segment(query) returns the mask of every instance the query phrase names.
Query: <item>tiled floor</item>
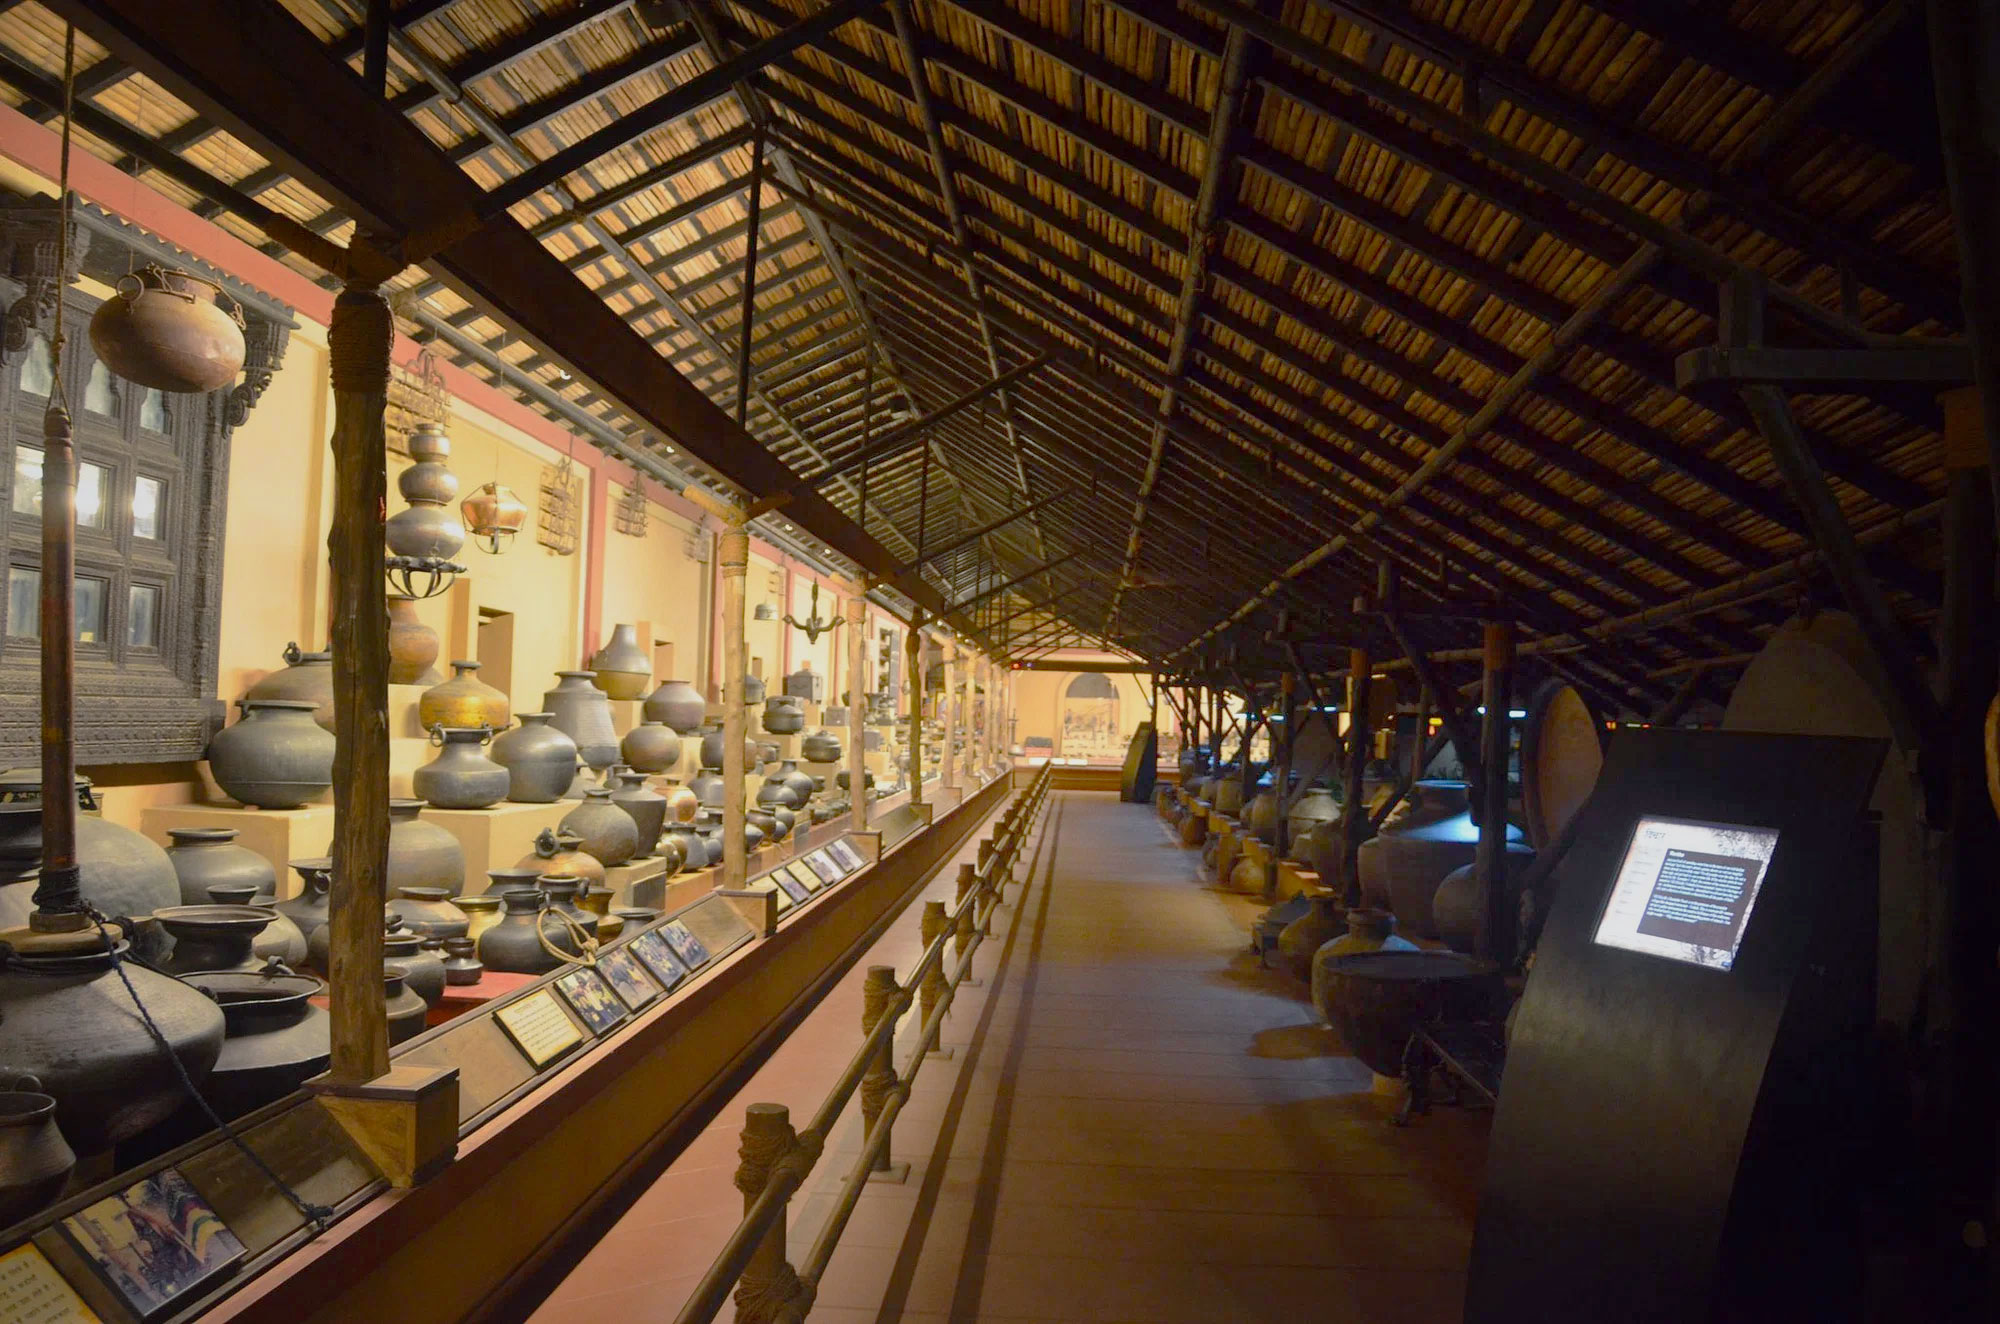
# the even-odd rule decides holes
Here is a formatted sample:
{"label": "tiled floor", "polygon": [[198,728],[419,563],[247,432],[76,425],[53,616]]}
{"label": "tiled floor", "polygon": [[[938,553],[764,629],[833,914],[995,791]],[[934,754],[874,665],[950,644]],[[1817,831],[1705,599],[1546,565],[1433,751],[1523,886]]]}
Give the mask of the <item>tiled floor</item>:
{"label": "tiled floor", "polygon": [[[813,1321],[1299,1321],[1417,1324],[1457,1320],[1485,1135],[1484,1119],[1443,1108],[1407,1131],[1385,1125],[1392,1103],[1320,1022],[1298,987],[1245,954],[1247,922],[1259,907],[1195,881],[1196,854],[1172,844],[1151,810],[1086,793],[1055,795],[1026,888],[1013,888],[978,963],[983,985],[962,990],[944,1034],[953,1056],[928,1060],[895,1129],[895,1153],[912,1165],[906,1182],[869,1186],[820,1287]],[[858,967],[716,1123],[635,1205],[533,1317],[536,1323],[670,1320],[735,1225],[742,1200],[730,1184],[743,1103],[783,1101],[801,1122],[818,1102],[859,1040]],[[793,1208],[793,1257],[810,1244],[860,1139],[850,1115]],[[914,905],[869,960],[907,970],[919,948]],[[947,894],[952,867],[941,873],[933,894]]]}

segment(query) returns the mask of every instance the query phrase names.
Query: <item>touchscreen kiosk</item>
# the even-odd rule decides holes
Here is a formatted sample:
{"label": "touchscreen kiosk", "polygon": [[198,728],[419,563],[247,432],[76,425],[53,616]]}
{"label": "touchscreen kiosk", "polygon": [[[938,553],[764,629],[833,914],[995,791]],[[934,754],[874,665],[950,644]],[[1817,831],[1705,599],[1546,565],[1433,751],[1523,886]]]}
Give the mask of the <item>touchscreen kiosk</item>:
{"label": "touchscreen kiosk", "polygon": [[1467,1324],[1686,1324],[1853,1319],[1859,1302],[1860,1222],[1851,1174],[1859,1159],[1867,1041],[1872,1023],[1877,871],[1866,810],[1887,744],[1882,740],[1629,728],[1613,735],[1595,791],[1576,817],[1574,841],[1553,872],[1554,898],[1509,1036],[1468,1277]]}
{"label": "touchscreen kiosk", "polygon": [[1775,829],[1647,816],[1637,821],[1593,935],[1595,942],[1723,970],[1733,965],[1763,877],[1779,838]]}

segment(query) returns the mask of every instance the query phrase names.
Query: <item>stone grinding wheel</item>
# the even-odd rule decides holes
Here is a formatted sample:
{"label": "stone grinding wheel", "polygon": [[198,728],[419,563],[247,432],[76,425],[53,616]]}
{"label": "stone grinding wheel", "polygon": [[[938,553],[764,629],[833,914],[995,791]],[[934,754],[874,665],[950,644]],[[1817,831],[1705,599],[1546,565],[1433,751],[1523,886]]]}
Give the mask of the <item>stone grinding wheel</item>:
{"label": "stone grinding wheel", "polygon": [[1539,851],[1555,841],[1589,796],[1602,769],[1607,732],[1601,718],[1587,698],[1566,682],[1551,679],[1540,687],[1531,700],[1521,729],[1520,750],[1525,828],[1530,843]]}

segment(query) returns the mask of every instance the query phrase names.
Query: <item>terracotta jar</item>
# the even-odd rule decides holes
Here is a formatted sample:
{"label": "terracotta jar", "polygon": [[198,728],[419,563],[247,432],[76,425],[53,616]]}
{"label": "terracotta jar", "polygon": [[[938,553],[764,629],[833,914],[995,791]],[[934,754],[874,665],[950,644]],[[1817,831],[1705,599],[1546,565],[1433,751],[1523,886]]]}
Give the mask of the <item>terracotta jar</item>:
{"label": "terracotta jar", "polygon": [[393,905],[407,929],[426,938],[439,940],[466,935],[472,922],[465,911],[453,901],[449,891],[441,887],[419,886],[405,886],[397,889]]}
{"label": "terracotta jar", "polygon": [[441,679],[433,667],[441,650],[436,631],[419,619],[416,610],[416,599],[407,595],[391,593],[387,599],[389,630],[389,684],[432,684]]}
{"label": "terracotta jar", "polygon": [[758,834],[755,845],[748,847],[753,850],[767,840],[773,842],[782,839],[783,833],[775,816],[767,809],[753,806],[746,811],[746,836],[753,831]]}
{"label": "terracotta jar", "polygon": [[8,1227],[48,1206],[60,1197],[76,1165],[76,1156],[64,1139],[55,1120],[57,1101],[53,1096],[39,1092],[39,1081],[29,1073],[0,1071],[0,1227]]}
{"label": "terracotta jar", "polygon": [[391,967],[400,967],[404,972],[406,986],[423,1000],[427,1007],[435,1005],[442,997],[445,985],[444,960],[440,939],[433,946],[420,934],[408,931],[386,933],[383,940],[384,960]]}
{"label": "terracotta jar", "polygon": [[213,777],[224,792],[245,805],[269,809],[299,808],[330,789],[333,780],[334,737],[316,723],[314,704],[304,700],[244,700],[241,718],[212,739],[205,754]]}
{"label": "terracotta jar", "polygon": [[478,957],[476,940],[467,935],[444,940],[445,976],[448,987],[473,985],[480,981],[484,973],[484,966]]}
{"label": "terracotta jar", "polygon": [[557,969],[564,962],[544,946],[544,939],[561,952],[579,956],[581,950],[568,926],[559,922],[545,922],[542,912],[547,900],[543,892],[534,888],[512,888],[502,895],[504,910],[501,920],[479,938],[478,957],[486,969],[510,973],[541,974]]}
{"label": "terracotta jar", "polygon": [[1312,1000],[1323,1018],[1332,1021],[1327,1007],[1331,992],[1329,963],[1339,957],[1368,951],[1419,951],[1415,943],[1396,935],[1396,918],[1386,910],[1365,907],[1348,911],[1345,931],[1320,946],[1310,957],[1309,981]]}
{"label": "terracotta jar", "polygon": [[608,696],[595,685],[592,671],[558,671],[559,684],[544,694],[544,709],[554,714],[553,723],[576,743],[581,758],[590,768],[602,770],[617,760],[619,742],[613,725]]}
{"label": "terracotta jar", "polygon": [[175,828],[167,830],[172,844],[165,851],[179,882],[181,904],[196,905],[211,901],[210,889],[217,886],[250,886],[250,897],[275,890],[277,875],[267,859],[235,843],[239,831],[229,828]]}
{"label": "terracotta jar", "polygon": [[[179,980],[128,960],[115,972],[112,954],[99,949],[64,955],[17,954],[0,968],[0,1023],[5,1025],[7,1066],[37,1076],[42,1090],[58,1100],[56,1121],[67,1141],[82,1155],[99,1154],[165,1120],[184,1103],[183,1087],[143,1021],[131,1013],[134,992],[197,1087],[206,1079],[220,1051],[224,1025],[221,1010],[202,993]],[[129,950],[120,943],[119,958]]]}
{"label": "terracotta jar", "polygon": [[1343,907],[1337,894],[1322,893],[1309,896],[1306,909],[1279,931],[1275,943],[1282,969],[1301,982],[1310,981],[1313,956],[1320,948],[1346,932]]}
{"label": "terracotta jar", "polygon": [[226,1121],[293,1093],[307,1080],[325,1070],[330,1058],[330,1014],[310,1001],[326,987],[317,979],[306,975],[251,972],[208,972],[190,977],[189,982],[217,1001],[226,1024],[222,1050],[201,1093]]}
{"label": "terracotta jar", "polygon": [[[1385,823],[1380,832],[1360,846],[1358,856],[1362,894],[1371,905],[1390,907],[1401,929],[1420,938],[1438,937],[1431,904],[1441,882],[1452,870],[1475,861],[1479,829],[1472,823],[1467,783],[1457,781],[1429,780],[1415,783],[1412,803]],[[1508,828],[1509,854],[1527,850],[1518,829]]]}
{"label": "terracotta jar", "polygon": [[645,698],[643,713],[645,718],[662,722],[683,736],[700,731],[707,705],[699,692],[690,682],[669,678]]}
{"label": "terracotta jar", "polygon": [[563,819],[558,828],[580,838],[580,849],[606,866],[622,865],[634,857],[639,841],[639,827],[633,818],[612,801],[612,791],[594,787],[580,805]]}
{"label": "terracotta jar", "polygon": [[256,937],[278,916],[276,911],[254,906],[200,904],[161,908],[154,916],[173,939],[173,949],[164,966],[168,972],[178,974],[206,971],[253,969],[261,964],[252,951]]}
{"label": "terracotta jar", "polygon": [[687,787],[676,784],[669,787],[663,792],[668,802],[667,822],[692,823],[700,809],[700,798]]}
{"label": "terracotta jar", "polygon": [[128,381],[167,392],[205,394],[233,383],[246,358],[243,319],[232,298],[228,310],[219,302],[226,297],[219,283],[178,269],[149,264],[120,278],[114,296],[104,300],[92,315],[88,331],[93,349],[107,368]]}
{"label": "terracotta jar", "polygon": [[453,897],[463,889],[465,868],[464,853],[456,838],[446,829],[421,819],[424,800],[397,798],[390,801],[387,885],[392,891],[407,886],[443,887]]}
{"label": "terracotta jar", "polygon": [[816,778],[800,770],[794,760],[786,759],[780,762],[772,777],[783,782],[791,790],[793,797],[792,803],[794,808],[804,806],[815,792]]}
{"label": "terracotta jar", "polygon": [[454,673],[451,678],[426,690],[420,698],[418,708],[419,724],[427,731],[440,726],[451,728],[475,728],[484,726],[496,732],[507,730],[511,720],[510,702],[503,692],[480,681],[477,676],[482,664],[471,660],[456,660],[449,663]]}
{"label": "terracotta jar", "polygon": [[546,873],[570,874],[580,877],[591,883],[604,882],[604,865],[595,857],[582,850],[582,839],[573,832],[556,829],[544,829],[536,836],[534,850],[517,863],[516,867],[533,869],[536,877]]}
{"label": "terracotta jar", "polygon": [[483,749],[491,738],[490,730],[483,726],[471,728],[433,727],[430,741],[440,750],[434,759],[412,771],[412,786],[418,798],[439,809],[466,810],[487,808],[507,797],[511,784],[510,770],[487,757]]}
{"label": "terracotta jar", "polygon": [[1275,844],[1279,807],[1278,798],[1274,789],[1264,787],[1255,794],[1245,808],[1243,816],[1244,825],[1258,840],[1267,844]]}
{"label": "terracotta jar", "polygon": [[627,769],[614,769],[613,775],[620,785],[611,794],[610,799],[633,820],[637,833],[633,858],[643,858],[653,855],[662,831],[668,809],[668,799],[648,787],[646,773]]}
{"label": "terracotta jar", "polygon": [[1323,823],[1336,821],[1341,811],[1341,803],[1327,787],[1313,786],[1303,791],[1293,803],[1287,815],[1290,858],[1306,863],[1313,862],[1305,844],[1312,831]]}
{"label": "terracotta jar", "polygon": [[611,637],[592,657],[590,663],[594,684],[613,700],[634,701],[644,698],[652,677],[652,660],[639,642],[634,624],[615,624]]}
{"label": "terracotta jar", "polygon": [[568,734],[554,727],[552,713],[540,712],[519,714],[519,726],[494,737],[487,756],[508,771],[507,800],[518,803],[552,803],[561,798],[574,780],[579,766],[577,746]]}
{"label": "terracotta jar", "polygon": [[428,1007],[423,998],[407,986],[404,969],[394,965],[384,965],[385,1006],[389,1044],[393,1047],[421,1034],[426,1027]]}
{"label": "terracotta jar", "polygon": [[677,766],[681,755],[681,743],[679,735],[663,722],[648,719],[627,733],[620,742],[621,755],[625,763],[641,773],[654,774],[671,772]]}
{"label": "terracotta jar", "polygon": [[[704,732],[699,751],[700,766],[704,769],[720,772],[724,769],[725,741],[723,730],[719,727],[713,727]],[[761,755],[756,742],[746,739],[744,751],[744,766],[746,772],[753,771],[761,761]]]}
{"label": "terracotta jar", "polygon": [[301,652],[297,642],[288,643],[283,656],[288,665],[283,669],[269,673],[246,690],[241,697],[245,700],[263,699],[307,700],[315,704],[315,721],[330,734],[334,721],[331,652]]}

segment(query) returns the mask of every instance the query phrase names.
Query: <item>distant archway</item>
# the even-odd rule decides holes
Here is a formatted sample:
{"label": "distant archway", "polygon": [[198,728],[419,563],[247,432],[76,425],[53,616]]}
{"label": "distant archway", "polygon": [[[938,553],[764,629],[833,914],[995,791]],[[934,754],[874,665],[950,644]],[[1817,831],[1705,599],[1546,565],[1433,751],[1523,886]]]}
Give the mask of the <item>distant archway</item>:
{"label": "distant archway", "polygon": [[1115,757],[1123,754],[1120,732],[1118,691],[1112,681],[1103,674],[1091,672],[1077,675],[1065,688],[1062,701],[1058,753],[1065,757]]}

